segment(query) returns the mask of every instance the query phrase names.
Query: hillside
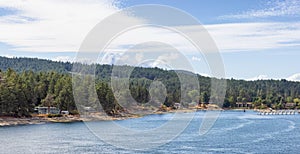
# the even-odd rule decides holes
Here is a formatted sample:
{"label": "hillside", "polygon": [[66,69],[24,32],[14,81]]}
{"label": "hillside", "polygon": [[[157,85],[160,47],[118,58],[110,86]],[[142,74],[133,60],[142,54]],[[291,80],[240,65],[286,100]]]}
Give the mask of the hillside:
{"label": "hillside", "polygon": [[36,72],[42,72],[53,71],[61,73],[65,73],[71,70],[72,68],[72,64],[68,62],[67,63],[51,61],[52,60],[47,60],[35,58],[13,58],[1,57],[0,55],[0,69],[2,70],[6,70],[9,68],[10,68],[18,72],[21,72],[25,70],[30,70]]}
{"label": "hillside", "polygon": [[[0,112],[4,115],[27,115],[32,112],[34,107],[48,104],[49,103],[63,110],[75,111],[76,109],[72,92],[77,89],[72,86],[72,78],[69,72],[72,70],[72,63],[54,62],[49,60],[45,60],[29,58],[10,58],[0,57],[1,80],[0,85]],[[180,81],[176,73],[176,71],[169,71],[157,68],[144,68],[140,67],[134,68],[130,66],[114,66],[119,69],[119,74],[126,74],[126,70],[133,69],[130,78],[130,85],[129,90],[120,91],[120,94],[126,95],[130,95],[142,106],[150,100],[149,88],[154,81],[160,81],[166,88],[166,98],[163,105],[171,107],[177,102],[180,102],[186,107],[200,103],[210,103],[216,96],[210,96],[211,78],[196,75],[199,81],[200,91],[191,90],[181,95],[180,88],[186,88],[193,89],[194,85],[189,83],[181,87]],[[298,108],[300,105],[300,83],[283,80],[270,80],[248,81],[231,79],[227,81],[226,97],[223,103],[223,107],[228,108],[235,108],[237,102],[252,102],[252,107],[259,108],[265,108],[270,107],[279,109],[286,108],[288,103],[293,105],[289,105],[288,108]],[[99,99],[103,108],[111,115],[117,114],[120,111],[124,110],[120,105],[112,92],[110,85],[110,79],[112,70],[112,66],[108,65],[97,65],[96,70],[96,87]],[[84,97],[80,98],[82,102],[89,102],[92,107],[93,103],[88,93]],[[86,77],[83,81],[84,86],[89,86],[91,79]],[[181,73],[188,79],[192,74],[183,71],[178,71],[177,73]],[[22,108],[15,106],[22,106]]]}

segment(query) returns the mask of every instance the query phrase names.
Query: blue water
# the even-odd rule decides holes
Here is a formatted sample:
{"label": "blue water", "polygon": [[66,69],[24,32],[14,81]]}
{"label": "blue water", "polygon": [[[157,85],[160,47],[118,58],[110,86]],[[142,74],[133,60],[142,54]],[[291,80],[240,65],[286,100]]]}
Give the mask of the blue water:
{"label": "blue water", "polygon": [[[274,115],[264,116],[258,115],[254,112],[241,112],[227,111],[222,113],[214,125],[207,134],[201,136],[198,132],[203,118],[204,112],[198,112],[185,131],[172,141],[159,147],[145,151],[128,150],[109,145],[98,138],[89,130],[85,124],[81,122],[73,123],[53,123],[34,125],[29,125],[10,127],[4,127],[0,128],[0,153],[129,153],[220,153],[299,153],[300,149],[300,115]],[[152,115],[141,118],[117,121],[118,124],[133,129],[141,130],[153,129],[163,124],[172,118],[174,114],[166,114],[164,115]],[[192,113],[179,113],[183,118]],[[106,122],[93,122],[96,124],[105,125]]]}

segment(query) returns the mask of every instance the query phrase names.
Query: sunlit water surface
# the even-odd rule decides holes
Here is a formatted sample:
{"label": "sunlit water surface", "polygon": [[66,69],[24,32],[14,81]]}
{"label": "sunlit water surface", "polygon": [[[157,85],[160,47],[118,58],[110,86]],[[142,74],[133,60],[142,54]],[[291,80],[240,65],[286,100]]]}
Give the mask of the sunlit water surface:
{"label": "sunlit water surface", "polygon": [[[300,115],[272,115],[264,116],[258,115],[254,112],[250,111],[245,112],[229,111],[224,111],[220,116],[211,130],[205,135],[199,135],[199,129],[205,112],[197,112],[196,115],[184,132],[172,141],[159,147],[145,151],[138,151],[119,148],[104,142],[93,134],[84,123],[80,122],[72,123],[53,123],[33,125],[29,125],[10,127],[4,127],[0,128],[0,153],[298,153],[300,150]],[[163,124],[172,118],[174,114],[165,114],[163,115],[151,115],[141,118],[117,121],[118,124],[132,129],[143,130],[152,129]],[[193,113],[179,113],[183,120],[187,115]],[[92,122],[98,125],[105,125],[106,122]]]}

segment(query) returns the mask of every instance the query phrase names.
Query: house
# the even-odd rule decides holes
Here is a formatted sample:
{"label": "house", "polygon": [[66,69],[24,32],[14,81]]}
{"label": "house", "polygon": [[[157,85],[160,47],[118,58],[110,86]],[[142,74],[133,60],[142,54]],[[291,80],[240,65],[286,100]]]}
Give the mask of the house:
{"label": "house", "polygon": [[296,105],[296,103],[286,103],[285,106],[285,108],[294,108]]}
{"label": "house", "polygon": [[41,114],[59,114],[59,110],[55,107],[36,107],[35,110],[36,113]]}

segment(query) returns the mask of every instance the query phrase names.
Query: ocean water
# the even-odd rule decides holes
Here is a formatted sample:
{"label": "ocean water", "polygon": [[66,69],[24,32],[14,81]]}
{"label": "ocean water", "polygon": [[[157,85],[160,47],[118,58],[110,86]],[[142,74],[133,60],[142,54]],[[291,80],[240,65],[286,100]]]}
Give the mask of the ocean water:
{"label": "ocean water", "polygon": [[[213,127],[204,135],[199,135],[199,127],[203,119],[205,112],[197,112],[195,116],[188,126],[184,131],[171,141],[154,148],[145,150],[139,150],[125,149],[111,145],[99,138],[88,128],[86,124],[82,122],[70,123],[53,123],[7,127],[0,127],[0,153],[129,153],[198,153],[299,153],[300,149],[300,115],[258,115],[254,112],[250,111],[244,112],[230,111],[226,111],[221,113]],[[141,118],[116,121],[116,123],[128,129],[141,130],[157,129],[173,118],[173,114],[166,114],[162,115],[151,115]],[[100,122],[90,122],[94,125],[100,126],[105,126],[107,122],[104,121]],[[179,117],[183,119],[193,113],[180,113]],[[157,137],[165,135],[161,134]]]}

